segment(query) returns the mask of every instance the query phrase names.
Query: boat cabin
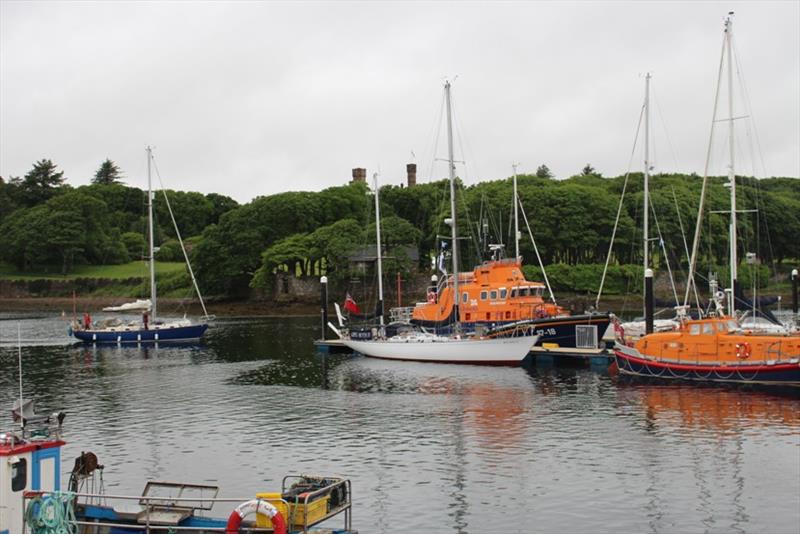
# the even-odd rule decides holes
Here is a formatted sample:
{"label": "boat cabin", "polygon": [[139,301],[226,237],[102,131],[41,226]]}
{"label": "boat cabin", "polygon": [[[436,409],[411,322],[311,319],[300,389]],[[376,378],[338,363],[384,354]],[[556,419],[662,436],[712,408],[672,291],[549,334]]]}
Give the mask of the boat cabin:
{"label": "boat cabin", "polygon": [[[23,532],[24,496],[27,491],[52,491],[60,489],[61,457],[61,449],[65,443],[60,439],[59,432],[51,433],[48,428],[51,417],[33,415],[32,402],[22,404],[26,407],[22,412],[26,419],[38,419],[41,426],[27,426],[14,431],[0,431],[0,534],[15,534]],[[59,429],[64,414],[57,414]],[[19,420],[19,414],[17,409],[14,413],[15,419]],[[14,404],[16,409],[20,404]]]}

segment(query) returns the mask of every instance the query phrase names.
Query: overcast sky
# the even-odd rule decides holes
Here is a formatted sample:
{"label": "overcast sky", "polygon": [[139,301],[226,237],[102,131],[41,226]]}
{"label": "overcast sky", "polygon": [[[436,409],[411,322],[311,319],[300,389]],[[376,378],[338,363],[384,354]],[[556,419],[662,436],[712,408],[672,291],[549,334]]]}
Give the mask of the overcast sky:
{"label": "overcast sky", "polygon": [[[749,112],[737,95],[735,115],[751,114],[755,122],[738,121],[737,163],[741,174],[800,176],[800,2],[400,2],[21,2],[0,0],[0,176],[23,176],[37,159],[50,158],[63,169],[70,185],[86,184],[105,157],[117,162],[131,185],[145,186],[145,145],[152,144],[167,188],[225,193],[241,201],[286,190],[317,190],[349,181],[352,167],[380,170],[383,184],[404,182],[406,162],[419,164],[419,182],[446,175],[446,167],[433,161],[447,156],[443,130],[435,149],[444,78],[452,78],[458,135],[457,158],[466,162],[458,171],[468,183],[510,176],[512,162],[520,162],[519,172],[531,172],[545,162],[560,179],[575,174],[588,162],[608,177],[626,172],[644,91],[644,71],[653,72],[654,103],[652,113],[656,171],[703,172],[726,12],[735,9],[734,42],[750,105]],[[725,175],[724,136],[715,145],[712,172]],[[636,155],[634,170],[641,169],[641,155]]]}

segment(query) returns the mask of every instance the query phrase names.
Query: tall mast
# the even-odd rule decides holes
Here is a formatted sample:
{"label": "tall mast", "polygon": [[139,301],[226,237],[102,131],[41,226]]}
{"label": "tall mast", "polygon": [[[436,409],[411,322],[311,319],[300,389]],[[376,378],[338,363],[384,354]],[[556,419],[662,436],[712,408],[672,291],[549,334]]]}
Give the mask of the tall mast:
{"label": "tall mast", "polygon": [[519,240],[518,217],[518,204],[517,181],[517,165],[515,162],[512,166],[514,172],[513,175],[513,192],[514,200],[513,198],[514,210],[514,231],[515,253],[515,261],[519,261]]}
{"label": "tall mast", "polygon": [[737,269],[738,265],[737,252],[736,186],[734,160],[734,131],[733,98],[733,59],[731,51],[732,29],[732,18],[733,12],[730,12],[725,23],[726,45],[728,64],[729,144],[729,158],[730,210],[730,276],[729,314],[732,318],[735,314],[735,298],[737,286]]}
{"label": "tall mast", "polygon": [[452,252],[453,268],[454,290],[454,311],[456,323],[460,320],[459,311],[459,272],[456,215],[455,188],[455,172],[452,125],[450,89],[451,85],[448,80],[445,84],[445,91],[447,114],[448,157],[450,188],[451,219]]}
{"label": "tall mast", "polygon": [[649,268],[649,184],[650,172],[649,149],[649,87],[651,75],[648,71],[645,77],[646,82],[645,86],[646,90],[644,103],[645,111],[645,139],[644,148],[645,152],[644,159],[644,181],[643,190],[644,194],[643,221],[643,272],[647,272]]}
{"label": "tall mast", "polygon": [[148,146],[146,147],[147,157],[148,196],[148,219],[149,241],[149,253],[148,257],[150,273],[151,305],[151,323],[155,324],[157,311],[156,304],[155,262],[154,255],[154,236],[153,213],[153,198],[151,178],[151,170],[152,148]]}
{"label": "tall mast", "polygon": [[379,185],[378,184],[378,173],[374,173],[373,176],[375,192],[375,206],[376,228],[376,239],[377,243],[376,247],[377,261],[379,300],[378,298],[379,321],[382,328],[384,324],[383,309],[383,294],[382,271],[382,257],[381,244],[380,221]]}

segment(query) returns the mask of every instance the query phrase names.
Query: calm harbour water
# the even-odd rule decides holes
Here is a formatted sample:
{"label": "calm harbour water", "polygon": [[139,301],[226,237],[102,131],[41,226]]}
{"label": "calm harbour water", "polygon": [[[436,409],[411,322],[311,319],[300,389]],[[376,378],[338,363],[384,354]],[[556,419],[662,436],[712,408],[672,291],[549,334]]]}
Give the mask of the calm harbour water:
{"label": "calm harbour water", "polygon": [[339,474],[353,479],[354,525],[361,533],[696,532],[800,532],[800,399],[726,388],[628,383],[585,368],[500,368],[391,362],[351,356],[320,357],[311,342],[319,334],[318,318],[219,318],[200,345],[150,348],[97,348],[71,344],[60,316],[0,314],[0,411],[3,427],[8,427],[10,406],[17,394],[17,324],[21,329],[25,395],[36,399],[39,411],[66,410],[63,471],[81,451],[95,451],[105,468],[104,480],[108,492],[140,494],[147,479],[221,485],[221,496],[250,498],[257,492],[278,490],[286,473]]}

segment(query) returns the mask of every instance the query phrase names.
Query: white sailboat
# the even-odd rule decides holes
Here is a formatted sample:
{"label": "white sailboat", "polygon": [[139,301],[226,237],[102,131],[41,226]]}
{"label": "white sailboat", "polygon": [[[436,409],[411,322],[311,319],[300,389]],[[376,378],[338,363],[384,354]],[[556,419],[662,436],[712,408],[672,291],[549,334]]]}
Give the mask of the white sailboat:
{"label": "white sailboat", "polygon": [[204,313],[203,320],[198,322],[185,318],[162,321],[157,316],[157,294],[155,273],[153,207],[153,193],[151,175],[151,164],[153,160],[152,149],[147,146],[148,170],[148,255],[150,290],[150,299],[145,300],[141,299],[118,306],[104,308],[103,311],[121,312],[142,311],[142,322],[126,323],[118,319],[107,320],[100,324],[93,324],[87,313],[83,322],[74,321],[69,333],[85,343],[130,343],[197,340],[207,331],[209,317],[179,232],[170,208],[168,197],[164,196],[187,266],[195,290]]}
{"label": "white sailboat", "polygon": [[[381,255],[379,189],[376,173],[374,179],[376,211],[378,284],[379,294],[380,326],[371,340],[352,339],[346,334],[341,334],[343,343],[352,350],[370,357],[399,360],[445,363],[456,363],[490,365],[519,365],[540,337],[527,331],[520,331],[519,335],[499,337],[461,336],[457,323],[453,334],[446,336],[432,334],[422,330],[407,332],[390,337],[385,336],[382,312],[383,308],[382,264]],[[458,255],[455,192],[455,173],[450,96],[450,83],[446,81],[445,88],[447,119],[451,217],[447,223],[451,225],[453,273],[458,273]],[[459,276],[454,274],[452,280],[455,295],[459,295]],[[458,298],[454,303],[454,317],[458,318]]]}

